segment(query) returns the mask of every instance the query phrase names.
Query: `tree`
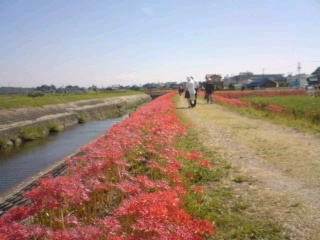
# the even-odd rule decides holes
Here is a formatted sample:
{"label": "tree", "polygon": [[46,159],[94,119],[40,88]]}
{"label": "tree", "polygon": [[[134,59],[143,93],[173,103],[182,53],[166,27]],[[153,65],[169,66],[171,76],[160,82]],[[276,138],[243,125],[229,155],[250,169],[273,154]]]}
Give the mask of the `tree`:
{"label": "tree", "polygon": [[228,87],[230,90],[234,90],[235,88],[234,84],[230,83]]}

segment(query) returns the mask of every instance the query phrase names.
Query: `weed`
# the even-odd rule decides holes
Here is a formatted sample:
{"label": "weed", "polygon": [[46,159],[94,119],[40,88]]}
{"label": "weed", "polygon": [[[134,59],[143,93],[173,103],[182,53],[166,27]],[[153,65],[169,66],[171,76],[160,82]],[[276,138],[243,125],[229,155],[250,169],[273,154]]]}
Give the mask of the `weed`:
{"label": "weed", "polygon": [[236,183],[241,183],[248,182],[250,184],[252,183],[252,179],[247,176],[241,175],[236,177],[231,181],[234,181]]}
{"label": "weed", "polygon": [[78,123],[81,124],[86,122],[84,118],[82,116],[78,116]]}
{"label": "weed", "polygon": [[1,137],[0,140],[0,149],[3,149],[7,147],[7,140],[6,139]]}
{"label": "weed", "polygon": [[33,126],[29,127],[26,127],[21,129],[20,136],[24,141],[36,140],[37,139],[44,138],[46,134],[45,133],[42,128]]}
{"label": "weed", "polygon": [[49,132],[52,133],[59,132],[60,130],[58,125],[52,123],[48,125]]}

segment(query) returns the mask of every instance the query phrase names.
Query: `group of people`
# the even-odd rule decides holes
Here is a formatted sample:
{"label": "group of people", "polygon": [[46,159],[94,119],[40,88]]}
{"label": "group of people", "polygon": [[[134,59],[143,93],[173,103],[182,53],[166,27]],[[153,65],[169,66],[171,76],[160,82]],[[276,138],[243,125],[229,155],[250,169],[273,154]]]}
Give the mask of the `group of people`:
{"label": "group of people", "polygon": [[[199,82],[195,80],[192,76],[188,77],[187,76],[187,81],[184,85],[180,85],[179,87],[179,91],[180,97],[184,91],[185,93],[184,97],[187,99],[188,103],[188,108],[192,108],[196,107],[197,101],[197,97],[199,89]],[[205,98],[207,101],[207,103],[211,103],[213,102],[212,95],[214,91],[214,86],[212,81],[210,80],[209,80],[204,84]]]}

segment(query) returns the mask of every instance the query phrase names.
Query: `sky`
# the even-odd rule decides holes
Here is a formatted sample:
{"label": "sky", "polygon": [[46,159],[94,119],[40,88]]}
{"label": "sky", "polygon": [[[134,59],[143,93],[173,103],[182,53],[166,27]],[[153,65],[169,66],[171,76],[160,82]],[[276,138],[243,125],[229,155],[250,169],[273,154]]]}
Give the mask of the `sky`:
{"label": "sky", "polygon": [[320,64],[320,0],[75,0],[0,0],[0,87],[34,87],[53,84],[57,87],[64,87],[68,85],[106,87],[119,84],[123,86],[140,85],[147,83],[170,82],[184,82],[188,76],[192,76],[202,82],[207,74],[219,74],[223,77],[237,75],[241,72],[251,71],[255,74],[297,74],[299,62],[301,67],[300,73],[311,74]]}

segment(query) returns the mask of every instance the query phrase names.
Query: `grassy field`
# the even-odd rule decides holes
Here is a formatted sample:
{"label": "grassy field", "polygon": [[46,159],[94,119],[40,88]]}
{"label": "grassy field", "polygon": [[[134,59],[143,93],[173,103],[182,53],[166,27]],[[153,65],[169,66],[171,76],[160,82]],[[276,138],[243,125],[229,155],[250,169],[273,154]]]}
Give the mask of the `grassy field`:
{"label": "grassy field", "polygon": [[256,117],[269,120],[278,123],[293,127],[293,128],[303,130],[320,133],[320,98],[306,95],[305,92],[297,91],[237,91],[229,92],[219,91],[214,94],[215,102],[223,105],[239,113],[253,117]]}
{"label": "grassy field", "polygon": [[52,104],[58,104],[70,102],[75,101],[95,99],[131,95],[141,94],[141,92],[135,91],[109,91],[105,92],[93,92],[77,94],[45,94],[44,96],[34,97],[29,97],[26,95],[0,95],[0,110],[5,109],[13,109],[25,107],[41,107],[45,105]]}
{"label": "grassy field", "polygon": [[266,105],[273,104],[287,109],[287,111],[296,115],[296,113],[300,113],[304,115],[308,113],[308,112],[315,111],[320,112],[320,98],[316,98],[308,96],[275,96],[273,97],[261,97],[245,98],[241,98],[241,100],[248,102],[250,102],[255,105],[261,104],[262,105]]}
{"label": "grassy field", "polygon": [[[248,114],[272,120],[279,123],[283,124],[288,125],[297,129],[310,130],[314,132],[320,132],[320,98],[316,98],[308,96],[275,96],[271,97],[261,97],[245,98],[241,98],[242,101],[250,102],[252,104],[253,108],[252,107],[239,110]],[[273,112],[269,110],[269,106],[278,106],[285,110],[280,113]]]}

